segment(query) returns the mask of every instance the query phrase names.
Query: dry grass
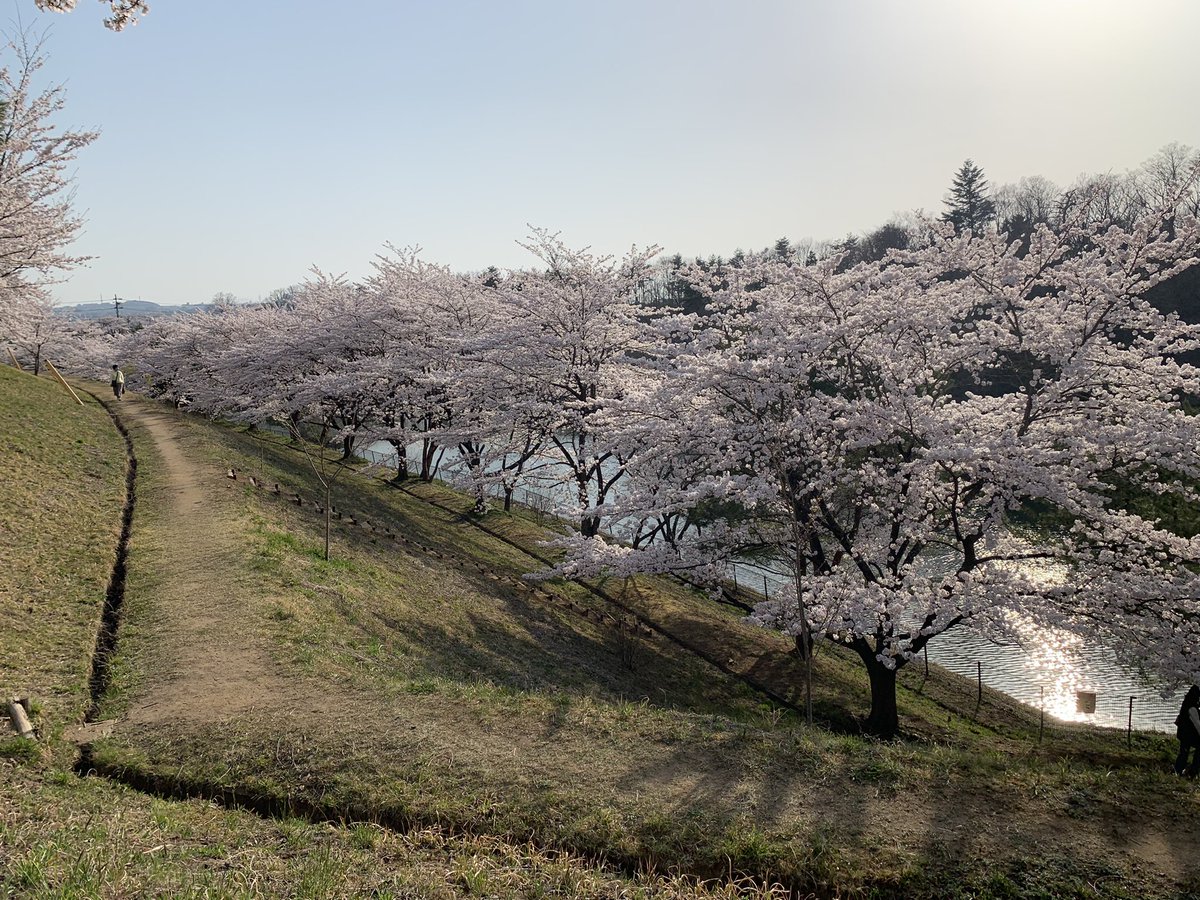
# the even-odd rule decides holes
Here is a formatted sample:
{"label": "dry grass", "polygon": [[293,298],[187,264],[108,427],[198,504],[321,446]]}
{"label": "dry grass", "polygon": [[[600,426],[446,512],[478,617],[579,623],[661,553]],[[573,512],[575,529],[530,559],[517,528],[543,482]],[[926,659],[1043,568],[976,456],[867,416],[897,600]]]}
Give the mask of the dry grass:
{"label": "dry grass", "polygon": [[87,681],[106,585],[112,568],[124,490],[124,444],[104,409],[85,393],[82,408],[55,383],[0,366],[0,467],[4,471],[0,521],[0,695],[32,694],[40,710],[36,724],[47,737],[80,720],[88,702]]}
{"label": "dry grass", "polygon": [[266,818],[199,800],[161,800],[108,781],[59,773],[46,776],[0,764],[6,787],[0,794],[0,895],[20,897],[125,898],[142,896],[200,898],[353,897],[397,898],[522,897],[633,898],[764,898],[783,895],[780,890],[754,883],[698,885],[693,879],[642,874],[628,877],[575,856],[493,838],[457,836],[435,827],[398,831],[369,823],[313,822],[293,817]]}
{"label": "dry grass", "polygon": [[[820,729],[809,731],[735,675],[787,692],[797,687],[797,668],[779,636],[743,626],[730,612],[678,585],[649,580],[600,588],[686,644],[643,634],[631,654],[614,622],[623,612],[578,585],[548,584],[543,598],[514,587],[544,534],[528,516],[492,515],[477,528],[465,499],[434,485],[399,492],[371,478],[345,476],[333,501],[338,509],[392,530],[401,542],[341,521],[335,528],[334,560],[321,559],[319,515],[229,481],[222,519],[244,536],[259,588],[245,596],[254,631],[274,636],[278,661],[329,693],[329,704],[314,715],[295,703],[238,716],[233,740],[217,741],[201,726],[127,732],[97,750],[99,763],[167,793],[201,787],[264,807],[327,817],[371,818],[403,828],[442,825],[606,858],[627,867],[675,867],[705,877],[724,872],[764,875],[816,893],[860,890],[899,895],[973,895],[992,885],[1020,897],[1047,883],[1068,894],[1095,880],[1099,896],[1121,896],[1129,884],[1150,896],[1170,889],[1129,846],[1160,839],[1163,822],[1180,811],[1196,822],[1196,795],[1163,775],[1169,742],[1147,735],[1127,752],[1118,736],[1089,729],[1054,729],[1039,747],[1031,712],[991,693],[976,711],[972,686],[941,672],[901,693],[903,720],[920,741],[883,745]],[[319,496],[298,454],[273,437],[266,440],[192,420],[185,427],[188,450],[217,480],[228,466],[311,497]],[[818,674],[818,710],[845,730],[866,691],[857,663],[828,652]],[[1192,872],[1187,839],[1172,824],[1151,865],[1179,873]]]}
{"label": "dry grass", "polygon": [[[335,530],[334,560],[321,560],[319,517],[220,477],[229,465],[317,496],[301,457],[284,445],[181,416],[176,428],[182,451],[211,488],[204,514],[241,549],[212,560],[188,559],[189,572],[227,600],[214,634],[268,651],[261,678],[245,673],[260,694],[235,713],[179,707],[154,718],[188,677],[171,641],[175,611],[168,605],[179,531],[164,461],[135,433],[142,462],[127,614],[106,714],[129,713],[131,721],[92,749],[95,765],[146,792],[72,775],[51,765],[10,761],[0,799],[1,884],[20,896],[710,896],[758,895],[774,880],[823,896],[1171,896],[1196,887],[1198,799],[1193,789],[1161,774],[1169,743],[1147,736],[1129,753],[1115,736],[1087,729],[1053,730],[1040,748],[1030,712],[990,695],[976,712],[972,688],[942,673],[901,693],[902,715],[917,740],[881,745],[846,733],[865,696],[860,670],[837,653],[824,656],[819,676],[818,712],[838,730],[806,729],[738,675],[783,693],[797,688],[795,664],[778,636],[744,627],[730,612],[675,584],[598,585],[628,608],[623,611],[578,585],[548,584],[542,597],[519,585],[542,533],[530,517],[495,515],[481,523],[508,543],[475,527],[460,496],[432,486],[412,486],[441,507],[359,475],[341,478],[335,504],[394,530],[404,543],[341,522]],[[658,633],[631,636],[616,623],[633,610],[691,648]],[[262,813],[148,796],[203,795]]]}
{"label": "dry grass", "polygon": [[[369,824],[315,823],[295,818],[268,818],[198,800],[163,800],[105,779],[76,777],[71,771],[76,749],[60,737],[63,727],[79,723],[87,704],[91,652],[114,551],[123,496],[124,447],[105,411],[91,400],[81,409],[54,385],[0,367],[0,466],[18,477],[4,479],[0,509],[0,617],[0,663],[4,692],[33,695],[41,741],[0,740],[0,896],[27,897],[454,897],[697,897],[770,896],[771,890],[750,884],[701,886],[689,879],[614,873],[572,855],[486,837],[468,838],[433,827],[401,832]],[[149,464],[143,485],[151,499],[157,486],[154,454],[142,447]],[[149,501],[139,512],[139,522],[150,528],[162,512]],[[133,672],[122,670],[112,688],[117,694],[132,685]]]}

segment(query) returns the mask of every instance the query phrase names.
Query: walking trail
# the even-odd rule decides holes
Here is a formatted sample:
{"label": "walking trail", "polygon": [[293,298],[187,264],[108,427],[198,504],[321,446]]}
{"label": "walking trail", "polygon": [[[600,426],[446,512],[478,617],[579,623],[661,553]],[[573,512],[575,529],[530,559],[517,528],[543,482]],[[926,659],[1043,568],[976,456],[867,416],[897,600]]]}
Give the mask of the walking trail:
{"label": "walking trail", "polygon": [[[128,396],[116,407],[141,454],[139,496],[130,546],[132,601],[153,633],[144,663],[155,674],[136,687],[123,720],[130,725],[213,720],[264,707],[279,712],[312,700],[306,681],[284,673],[254,636],[259,631],[250,621],[258,594],[255,584],[227,577],[243,568],[236,559],[246,551],[238,538],[238,529],[219,511],[230,499],[206,464],[187,452],[188,426],[173,410]],[[162,491],[162,515],[146,510],[148,493]],[[147,446],[155,451],[149,459],[144,458]]]}

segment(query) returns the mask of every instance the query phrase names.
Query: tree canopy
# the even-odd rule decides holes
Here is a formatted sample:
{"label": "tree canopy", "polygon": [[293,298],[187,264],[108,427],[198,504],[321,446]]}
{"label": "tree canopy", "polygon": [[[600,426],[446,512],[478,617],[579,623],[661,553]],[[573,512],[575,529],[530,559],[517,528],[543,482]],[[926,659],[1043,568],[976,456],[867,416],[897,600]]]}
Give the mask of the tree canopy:
{"label": "tree canopy", "polygon": [[954,227],[956,231],[964,231],[979,236],[995,218],[995,204],[988,194],[988,184],[982,169],[968,158],[956,173],[950,190],[944,202],[947,208],[941,219]]}
{"label": "tree canopy", "polygon": [[[111,15],[103,21],[110,30],[119,31],[130,25],[136,25],[141,16],[149,12],[149,5],[147,0],[99,0],[108,5]],[[76,8],[78,0],[34,0],[39,9],[57,12],[70,12]]]}

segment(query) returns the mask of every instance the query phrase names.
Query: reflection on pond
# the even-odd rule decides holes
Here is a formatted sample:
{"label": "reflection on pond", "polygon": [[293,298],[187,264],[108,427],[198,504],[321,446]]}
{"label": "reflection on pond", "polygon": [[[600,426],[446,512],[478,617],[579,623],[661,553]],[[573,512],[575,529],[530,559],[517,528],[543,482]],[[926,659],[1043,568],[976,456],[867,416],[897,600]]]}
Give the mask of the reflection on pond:
{"label": "reflection on pond", "polygon": [[[1068,631],[1040,626],[1021,616],[1012,613],[1007,620],[1014,639],[997,644],[974,634],[944,635],[930,642],[930,658],[963,675],[960,657],[966,655],[982,666],[984,683],[1045,712],[1049,716],[1065,722],[1081,722],[1112,727],[1172,731],[1180,700],[1163,698],[1162,687],[1118,665],[1112,652]],[[1017,562],[1008,564],[1032,582],[1061,583],[1068,573],[1059,564]],[[1010,536],[1001,542],[1020,546],[1020,539]],[[1012,550],[1031,549],[1011,545]]]}
{"label": "reflection on pond", "polygon": [[[1130,698],[1133,697],[1132,724],[1135,729],[1173,732],[1183,691],[1175,691],[1163,699],[1160,686],[1148,682],[1118,665],[1110,654],[1096,652],[1082,638],[1068,632],[1039,628],[1027,620],[1015,619],[1009,624],[1016,638],[1004,642],[992,641],[965,627],[952,629],[933,638],[928,645],[928,659],[935,663],[974,682],[980,673],[984,684],[1036,709],[1044,706],[1047,716],[1063,721],[1126,728],[1130,715]],[[741,586],[768,594],[783,587],[788,578],[759,566],[743,564],[736,567]],[[1085,712],[1080,709],[1079,692],[1095,695],[1094,712]]]}
{"label": "reflection on pond", "polygon": [[[1125,728],[1130,714],[1131,697],[1133,728],[1173,732],[1181,691],[1163,699],[1159,686],[1147,683],[1109,658],[1089,650],[1084,640],[1075,635],[1029,627],[1018,643],[994,643],[966,630],[951,630],[929,642],[929,660],[966,677],[975,679],[977,662],[981,666],[984,683],[1036,708],[1043,704],[1047,715],[1059,720]],[[1079,693],[1095,694],[1095,711],[1090,713],[1080,710]]]}

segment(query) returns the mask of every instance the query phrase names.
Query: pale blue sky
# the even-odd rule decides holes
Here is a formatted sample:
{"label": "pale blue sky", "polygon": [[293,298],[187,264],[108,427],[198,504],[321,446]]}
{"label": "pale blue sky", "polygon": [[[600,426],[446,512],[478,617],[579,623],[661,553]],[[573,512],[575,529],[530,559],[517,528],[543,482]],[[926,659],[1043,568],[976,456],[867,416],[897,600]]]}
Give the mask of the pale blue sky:
{"label": "pale blue sky", "polygon": [[103,135],[77,162],[77,203],[89,222],[74,250],[99,257],[55,290],[65,303],[120,296],[168,302],[204,301],[223,290],[250,300],[303,278],[311,265],[360,277],[385,242],[422,245],[428,258],[464,269],[524,265],[530,258],[515,244],[530,223],[562,231],[567,243],[620,253],[635,241],[690,256],[764,247],[779,236],[825,238],[865,230],[913,207],[938,211],[954,171],[967,156],[981,164],[994,185],[1039,173],[1063,185],[1083,172],[1131,169],[1171,140],[1200,147],[1200,69],[1195,65],[1200,3],[1193,0],[841,0],[826,2],[755,0],[491,0],[153,0],[149,17],[120,35],[102,28],[103,6],[90,0],[69,16],[34,15],[32,0],[14,0],[13,15],[51,25],[48,72],[69,88],[63,124],[101,128]]}

